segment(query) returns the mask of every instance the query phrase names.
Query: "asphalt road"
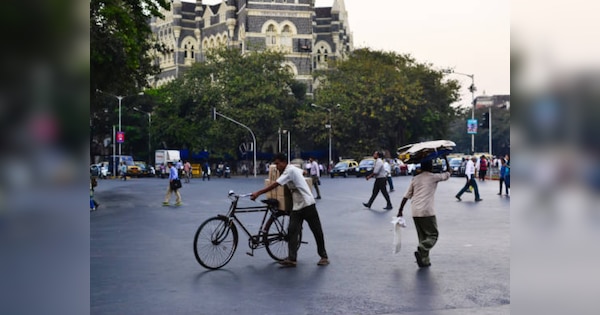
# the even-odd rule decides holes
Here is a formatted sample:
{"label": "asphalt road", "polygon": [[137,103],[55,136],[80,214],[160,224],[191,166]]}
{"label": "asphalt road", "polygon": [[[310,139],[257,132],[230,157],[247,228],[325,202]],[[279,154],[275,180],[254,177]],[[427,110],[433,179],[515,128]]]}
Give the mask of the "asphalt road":
{"label": "asphalt road", "polygon": [[[180,207],[161,207],[167,184],[167,179],[145,178],[127,180],[100,180],[96,192],[96,199],[101,205],[98,211],[90,213],[91,314],[299,314],[436,314],[440,315],[489,314],[510,314],[510,198],[497,196],[498,181],[479,182],[482,202],[475,203],[473,194],[464,194],[462,203],[453,198],[465,182],[464,178],[453,178],[439,184],[435,200],[440,238],[431,253],[432,267],[419,269],[413,255],[417,245],[417,236],[410,214],[410,201],[404,212],[409,226],[402,230],[402,250],[397,254],[392,253],[393,225],[389,222],[395,214],[411,177],[394,177],[396,191],[390,193],[394,210],[384,211],[385,201],[379,194],[370,211],[361,205],[369,199],[373,183],[362,178],[323,178],[321,187],[322,198],[317,204],[325,235],[326,246],[331,262],[329,266],[317,266],[318,257],[313,236],[305,223],[303,240],[309,241],[300,248],[297,268],[282,269],[269,257],[264,249],[255,251],[254,257],[249,256],[246,236],[241,233],[238,248],[232,260],[220,270],[210,271],[199,265],[194,258],[192,243],[195,231],[205,219],[226,212],[229,204],[226,193],[231,189],[239,193],[253,192],[263,186],[266,175],[258,178],[238,177],[205,181],[194,179],[181,189],[184,205]],[[258,214],[246,214],[244,218],[251,230],[258,229]],[[248,200],[242,204],[255,204]]]}

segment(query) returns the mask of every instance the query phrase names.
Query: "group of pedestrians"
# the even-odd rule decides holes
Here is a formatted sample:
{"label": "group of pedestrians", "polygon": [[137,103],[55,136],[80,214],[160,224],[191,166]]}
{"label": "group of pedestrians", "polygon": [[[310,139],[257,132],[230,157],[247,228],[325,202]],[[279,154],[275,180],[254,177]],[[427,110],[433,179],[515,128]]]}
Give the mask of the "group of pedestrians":
{"label": "group of pedestrians", "polygon": [[[281,174],[278,179],[269,185],[251,194],[251,199],[255,200],[259,196],[280,186],[284,185],[290,190],[292,201],[292,208],[290,212],[288,252],[288,257],[279,263],[284,267],[297,267],[298,237],[304,221],[308,223],[317,245],[317,253],[320,258],[316,265],[323,266],[330,264],[325,246],[324,235],[314,199],[321,199],[320,186],[320,168],[314,157],[310,157],[310,167],[306,171],[287,163],[287,156],[283,153],[278,153],[273,160],[277,169]],[[439,182],[448,180],[450,176],[450,168],[441,173],[433,173],[433,160],[421,161],[421,171],[413,177],[402,199],[397,215],[402,218],[405,205],[410,199],[413,219],[418,238],[418,246],[414,254],[418,267],[431,267],[429,253],[436,243],[439,235],[433,198]],[[375,161],[373,172],[366,177],[367,181],[374,177],[373,189],[370,200],[362,205],[370,209],[380,191],[387,202],[385,210],[394,209],[385,185],[388,185],[393,192],[393,183],[387,181],[391,173],[388,161],[383,161],[381,152],[376,151],[372,154]],[[475,176],[477,163],[481,174],[482,163],[477,161],[477,157],[472,157],[466,164],[465,175],[467,180],[464,186],[455,197],[460,201],[462,194],[473,188],[476,202],[481,201]],[[168,207],[172,194],[176,196],[176,207],[181,205],[181,194],[174,184],[179,178],[179,171],[172,162],[168,162],[169,174],[169,184],[163,205]],[[508,196],[510,185],[510,172],[509,155],[500,160],[500,196],[504,185]],[[313,197],[312,191],[304,176],[307,171],[310,175],[317,196]],[[90,188],[90,207],[96,209],[97,205],[93,198],[93,190],[95,186],[92,181]],[[205,173],[210,181],[210,168],[206,162],[203,166],[203,181]],[[183,167],[186,173],[191,171],[191,166],[186,162]],[[448,165],[447,157],[443,157]]]}

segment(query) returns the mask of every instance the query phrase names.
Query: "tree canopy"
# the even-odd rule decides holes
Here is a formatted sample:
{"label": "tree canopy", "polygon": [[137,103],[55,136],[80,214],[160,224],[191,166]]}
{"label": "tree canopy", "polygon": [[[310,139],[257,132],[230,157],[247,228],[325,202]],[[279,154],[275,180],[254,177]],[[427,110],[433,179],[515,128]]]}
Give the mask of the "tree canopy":
{"label": "tree canopy", "polygon": [[170,9],[170,1],[166,0],[90,0],[90,53],[91,75],[91,91],[101,90],[117,94],[133,93],[147,86],[148,75],[156,74],[161,70],[152,63],[151,56],[147,53],[152,49],[162,49],[151,38],[152,33],[149,23],[150,17],[161,17],[160,9]]}
{"label": "tree canopy", "polygon": [[[315,101],[321,106],[333,109],[332,120],[336,151],[345,156],[362,156],[376,149],[387,149],[394,152],[397,147],[407,143],[443,138],[455,113],[450,104],[458,98],[458,86],[456,81],[442,82],[442,72],[434,70],[430,65],[417,63],[412,57],[391,52],[375,51],[368,49],[354,50],[348,59],[337,63],[332,70],[315,72],[319,83]],[[297,123],[303,124],[306,129],[318,128],[314,120],[301,118]]]}
{"label": "tree canopy", "polygon": [[291,91],[298,88],[299,83],[294,81],[292,73],[282,66],[283,55],[275,52],[250,52],[242,55],[238,50],[222,48],[208,52],[206,62],[194,64],[184,75],[159,90],[161,106],[156,108],[156,115],[160,118],[152,130],[172,148],[188,148],[194,151],[208,150],[219,156],[230,155],[235,156],[238,146],[243,142],[253,142],[250,133],[244,128],[219,117],[214,121],[211,112],[214,107],[218,112],[247,126],[254,132],[260,151],[272,151],[272,143],[279,127],[287,120],[291,121],[294,114],[294,105],[298,103]]}

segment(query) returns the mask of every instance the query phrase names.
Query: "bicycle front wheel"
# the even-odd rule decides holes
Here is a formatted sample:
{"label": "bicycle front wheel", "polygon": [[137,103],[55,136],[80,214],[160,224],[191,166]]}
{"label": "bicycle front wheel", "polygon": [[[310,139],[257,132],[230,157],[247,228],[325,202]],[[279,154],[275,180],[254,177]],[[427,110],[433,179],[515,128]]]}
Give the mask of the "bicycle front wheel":
{"label": "bicycle front wheel", "polygon": [[228,263],[231,259],[237,247],[238,239],[238,234],[236,226],[225,217],[214,217],[207,220],[201,224],[196,233],[194,239],[194,254],[199,264],[208,269],[219,269]]}
{"label": "bicycle front wheel", "polygon": [[[263,236],[265,248],[270,257],[277,261],[282,261],[288,257],[289,247],[288,249],[289,237],[287,229],[289,222],[289,215],[282,213],[275,217],[274,216],[266,226],[267,234]],[[302,230],[300,228],[297,239],[297,246],[300,248],[302,236]]]}

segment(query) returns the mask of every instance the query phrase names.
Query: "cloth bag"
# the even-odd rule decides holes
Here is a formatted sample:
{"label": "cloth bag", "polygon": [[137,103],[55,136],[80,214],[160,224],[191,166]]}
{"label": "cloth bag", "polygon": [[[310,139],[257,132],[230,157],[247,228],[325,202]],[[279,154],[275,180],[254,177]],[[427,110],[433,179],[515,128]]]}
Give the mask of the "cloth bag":
{"label": "cloth bag", "polygon": [[401,246],[401,228],[406,227],[406,223],[404,218],[402,217],[394,217],[391,222],[394,226],[393,248],[393,253],[396,254],[400,252]]}

